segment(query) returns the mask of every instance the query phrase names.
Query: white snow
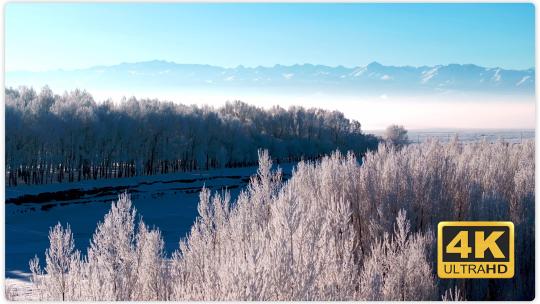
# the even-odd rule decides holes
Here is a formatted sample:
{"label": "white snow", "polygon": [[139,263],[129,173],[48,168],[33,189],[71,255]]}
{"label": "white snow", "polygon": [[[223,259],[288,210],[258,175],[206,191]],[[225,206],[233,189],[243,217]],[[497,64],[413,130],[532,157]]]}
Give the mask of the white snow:
{"label": "white snow", "polygon": [[530,76],[524,76],[517,84],[516,82],[516,86],[519,86],[526,82],[526,81],[530,79]]}
{"label": "white snow", "polygon": [[286,79],[290,79],[295,75],[292,73],[288,73],[281,75]]}
{"label": "white snow", "polygon": [[34,285],[30,282],[29,278],[31,274],[29,273],[20,273],[25,277],[16,279],[10,278],[5,278],[5,295],[7,300],[14,301],[35,301],[39,300],[37,294],[34,290]]}
{"label": "white snow", "polygon": [[422,72],[422,78],[421,83],[426,83],[435,76],[437,75],[439,67],[435,67],[427,71]]}
{"label": "white snow", "polygon": [[[179,239],[188,232],[197,214],[197,206],[199,191],[204,186],[215,191],[226,188],[230,190],[232,197],[236,197],[251,175],[255,174],[256,166],[247,168],[233,168],[187,173],[181,173],[103,180],[56,184],[11,187],[6,189],[6,200],[20,198],[25,195],[32,195],[76,189],[84,191],[109,187],[129,188],[135,208],[149,226],[156,225],[162,230],[165,243],[165,247],[168,253],[178,248]],[[101,193],[84,195],[83,197],[64,201],[53,201],[41,203],[26,203],[19,205],[7,203],[5,207],[6,221],[6,241],[5,260],[6,277],[12,279],[20,278],[20,273],[29,272],[28,262],[37,253],[42,261],[48,244],[47,236],[50,227],[59,222],[63,224],[70,223],[74,235],[76,248],[83,249],[88,246],[90,238],[96,227],[96,223],[102,219],[109,209],[112,203],[123,190],[103,191]],[[286,174],[292,171],[292,164],[280,165]]]}

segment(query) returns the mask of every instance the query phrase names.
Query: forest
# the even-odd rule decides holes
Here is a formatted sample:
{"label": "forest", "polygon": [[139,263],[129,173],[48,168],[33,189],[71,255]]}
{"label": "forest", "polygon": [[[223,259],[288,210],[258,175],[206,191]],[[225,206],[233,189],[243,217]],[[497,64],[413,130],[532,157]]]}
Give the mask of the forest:
{"label": "forest", "polygon": [[207,106],[185,105],[155,100],[130,98],[115,103],[110,100],[97,103],[88,92],[77,90],[58,95],[45,86],[38,94],[33,88],[21,87],[17,89],[5,89],[6,149],[6,186],[58,183],[95,179],[129,177],[137,175],[150,175],[228,167],[253,166],[257,164],[257,149],[267,149],[278,163],[315,159],[337,150],[344,152],[353,151],[358,155],[377,148],[378,137],[362,133],[360,122],[347,119],[341,112],[293,106],[286,110],[277,106],[266,110],[238,101],[227,102],[224,106],[217,108]]}
{"label": "forest", "polygon": [[[445,144],[432,140],[426,143],[398,146],[382,144],[358,159],[353,152],[343,154],[338,151],[314,161],[300,161],[290,179],[283,181],[280,170],[273,162],[268,151],[258,152],[259,171],[234,201],[226,191],[214,193],[202,188],[198,207],[199,215],[187,237],[179,236],[179,248],[171,255],[165,254],[160,229],[147,226],[137,214],[128,194],[122,194],[97,226],[86,253],[76,250],[69,225],[59,223],[49,231],[50,244],[43,269],[37,257],[29,262],[39,299],[56,300],[410,300],[530,300],[534,298],[534,261],[535,141],[512,144],[486,141],[463,144],[456,140]],[[516,277],[506,280],[439,280],[436,275],[434,230],[440,220],[509,220],[515,224]]]}

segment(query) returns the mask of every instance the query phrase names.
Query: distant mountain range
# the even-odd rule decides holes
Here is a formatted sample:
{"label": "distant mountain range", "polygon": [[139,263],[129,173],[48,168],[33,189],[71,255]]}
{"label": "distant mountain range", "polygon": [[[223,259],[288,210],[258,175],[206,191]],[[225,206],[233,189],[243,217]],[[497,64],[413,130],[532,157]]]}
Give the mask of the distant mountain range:
{"label": "distant mountain range", "polygon": [[224,68],[215,66],[194,64],[182,64],[158,60],[152,61],[103,66],[68,71],[62,70],[39,72],[27,72],[23,71],[6,73],[6,87],[25,85],[37,88],[47,84],[54,89],[68,90],[76,88],[91,90],[120,90],[137,88],[143,90],[184,90],[188,89],[219,90],[252,90],[292,92],[370,94],[422,94],[471,92],[505,94],[534,95],[535,73],[533,68],[525,70],[512,70],[497,68],[488,68],[470,64],[456,64],[414,67],[408,66],[387,66],[374,62],[366,66],[351,68],[340,66],[335,67],[308,64],[287,66],[277,65],[270,67],[246,67]]}

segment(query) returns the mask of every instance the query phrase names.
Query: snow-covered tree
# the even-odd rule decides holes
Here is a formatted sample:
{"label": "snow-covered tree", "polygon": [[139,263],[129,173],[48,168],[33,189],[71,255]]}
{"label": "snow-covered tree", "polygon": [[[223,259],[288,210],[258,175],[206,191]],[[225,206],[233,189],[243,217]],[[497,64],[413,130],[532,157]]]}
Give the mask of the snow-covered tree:
{"label": "snow-covered tree", "polygon": [[257,165],[257,151],[261,148],[267,149],[278,162],[289,162],[304,159],[315,159],[336,149],[343,151],[353,151],[359,155],[377,147],[378,138],[363,133],[358,122],[347,119],[342,113],[298,107],[291,107],[287,110],[277,107],[267,110],[236,101],[217,108],[206,106],[190,106],[157,100],[129,98],[117,104],[107,101],[98,104],[88,92],[79,90],[56,95],[46,86],[39,94],[30,88],[22,87],[18,89],[6,89],[6,182],[9,187],[19,184],[41,184],[103,178],[129,177],[135,175],[149,175],[190,170],[206,170],[212,168]]}
{"label": "snow-covered tree", "polygon": [[446,290],[442,296],[442,301],[466,301],[466,300],[463,296],[463,294],[460,289],[456,286],[454,288],[448,289]]}
{"label": "snow-covered tree", "polygon": [[409,143],[408,134],[407,136],[408,131],[402,126],[396,125],[390,125],[385,131],[384,138],[387,143],[391,145],[393,145],[397,147],[400,147]]}
{"label": "snow-covered tree", "polygon": [[44,272],[40,269],[37,257],[30,262],[30,268],[32,272],[34,280],[42,297],[51,300],[73,300],[78,288],[79,288],[75,282],[79,279],[75,276],[77,265],[80,255],[78,251],[75,251],[75,247],[72,233],[69,225],[64,229],[59,222],[58,224],[49,230],[49,239],[50,247],[45,251],[46,263]]}
{"label": "snow-covered tree", "polygon": [[167,265],[165,260],[164,243],[160,231],[149,229],[141,220],[135,240],[136,244],[135,250],[136,258],[136,282],[134,288],[133,300],[150,300],[154,301],[161,300],[168,300],[169,292],[168,288],[170,284]]}
{"label": "snow-covered tree", "polygon": [[431,256],[428,252],[433,241],[432,233],[410,235],[410,224],[406,217],[406,212],[402,210],[397,215],[393,236],[385,234],[383,239],[375,242],[372,246],[371,252],[364,263],[361,281],[361,293],[364,298],[370,300],[391,300],[408,301],[431,300],[435,298],[437,293],[436,285],[432,267],[432,262],[427,259]]}
{"label": "snow-covered tree", "polygon": [[[163,250],[163,241],[158,230],[150,229],[141,221],[136,228],[134,209],[128,196],[123,194],[95,231],[87,257],[74,256],[68,270],[68,286],[81,286],[67,299],[113,300],[355,300],[530,299],[534,296],[534,234],[535,172],[534,141],[517,144],[480,142],[464,144],[454,141],[444,145],[435,140],[424,143],[404,146],[400,149],[382,144],[377,152],[368,152],[360,163],[352,153],[344,155],[337,151],[316,161],[300,161],[290,179],[284,182],[266,151],[259,152],[259,171],[234,201],[227,191],[214,193],[203,187],[199,201],[199,215],[187,237],[181,239],[178,250],[168,257]],[[516,228],[515,255],[521,257],[515,261],[515,278],[507,280],[460,281],[459,286],[448,280],[438,281],[435,275],[435,242],[433,231],[441,220],[494,220],[512,220]],[[37,285],[55,282],[47,272],[42,274],[37,260],[32,260],[33,280]],[[58,299],[58,295],[43,293],[43,299]]]}
{"label": "snow-covered tree", "polygon": [[136,270],[135,237],[135,218],[136,212],[127,194],[122,194],[119,198],[118,202],[112,204],[111,209],[105,216],[103,222],[98,224],[97,228],[92,238],[88,252],[88,284],[87,289],[92,299],[97,300],[101,299],[122,300],[131,299],[133,294],[138,274]]}

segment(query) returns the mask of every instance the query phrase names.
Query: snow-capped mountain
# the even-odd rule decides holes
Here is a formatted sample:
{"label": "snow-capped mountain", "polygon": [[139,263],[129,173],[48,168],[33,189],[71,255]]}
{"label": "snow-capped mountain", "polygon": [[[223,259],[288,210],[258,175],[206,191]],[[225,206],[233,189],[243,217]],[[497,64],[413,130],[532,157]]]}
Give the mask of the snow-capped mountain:
{"label": "snow-capped mountain", "polygon": [[224,68],[210,65],[184,64],[157,60],[152,61],[103,66],[67,71],[61,70],[42,72],[6,72],[6,86],[30,85],[38,88],[47,84],[53,88],[68,89],[80,88],[89,89],[120,90],[128,88],[181,90],[191,88],[214,90],[218,89],[237,90],[245,88],[252,89],[298,91],[358,93],[428,93],[472,92],[534,95],[535,72],[533,68],[525,70],[510,70],[498,68],[488,68],[470,64],[456,64],[414,67],[408,66],[386,66],[376,62],[361,67],[349,68],[341,66],[334,67],[308,64],[290,66],[278,65],[271,67],[246,67]]}

